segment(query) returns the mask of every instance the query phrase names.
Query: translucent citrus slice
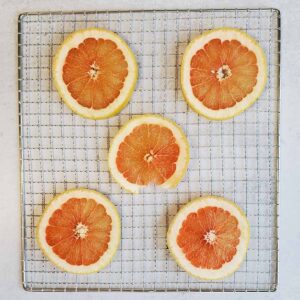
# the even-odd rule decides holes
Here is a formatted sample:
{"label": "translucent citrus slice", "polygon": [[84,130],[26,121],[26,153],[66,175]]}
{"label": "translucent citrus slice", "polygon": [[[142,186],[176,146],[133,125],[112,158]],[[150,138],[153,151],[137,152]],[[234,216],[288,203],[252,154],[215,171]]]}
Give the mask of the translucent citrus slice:
{"label": "translucent citrus slice", "polygon": [[101,194],[95,191],[83,189],[76,189],[67,191],[55,197],[48,205],[40,219],[37,228],[37,240],[40,247],[47,258],[59,268],[70,273],[83,274],[96,272],[105,267],[112,259],[117,250],[120,239],[120,218],[116,208],[108,199]]}
{"label": "translucent citrus slice", "polygon": [[247,251],[250,235],[249,225],[246,216],[238,206],[232,202],[223,198],[214,196],[208,196],[195,199],[184,206],[177,214],[174,218],[169,228],[167,236],[167,242],[169,250],[176,261],[183,269],[191,275],[203,279],[211,280],[224,278],[237,270],[244,259]]}
{"label": "translucent citrus slice", "polygon": [[53,73],[54,83],[61,97],[68,106],[76,113],[84,117],[94,119],[101,119],[110,117],[118,113],[128,102],[132,94],[136,83],[138,71],[136,60],[132,52],[124,40],[114,33],[108,30],[95,28],[80,30],[73,33],[67,37],[58,50],[55,56],[53,64]]}
{"label": "translucent citrus slice", "polygon": [[122,127],[112,142],[109,152],[109,167],[112,175],[120,185],[130,192],[137,193],[141,187],[148,185],[152,183],[167,188],[175,187],[184,175],[186,171],[189,159],[189,147],[188,142],[182,130],[173,122],[167,119],[157,115],[143,115],[132,119]]}
{"label": "translucent citrus slice", "polygon": [[262,49],[256,41],[246,33],[236,29],[230,28],[221,28],[215,30],[209,31],[200,36],[196,37],[188,46],[185,51],[181,67],[181,83],[183,94],[186,100],[195,111],[209,119],[220,120],[232,118],[252,105],[261,94],[265,86],[267,77],[267,68],[265,55]]}

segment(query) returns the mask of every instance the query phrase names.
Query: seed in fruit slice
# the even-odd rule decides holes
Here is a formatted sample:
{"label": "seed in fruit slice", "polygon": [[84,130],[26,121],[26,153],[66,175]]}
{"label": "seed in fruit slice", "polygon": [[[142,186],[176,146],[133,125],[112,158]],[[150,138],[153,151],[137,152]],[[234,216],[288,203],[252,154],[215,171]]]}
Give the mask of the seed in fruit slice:
{"label": "seed in fruit slice", "polygon": [[128,102],[133,92],[136,83],[138,71],[136,60],[131,50],[124,40],[114,33],[108,30],[96,28],[83,29],[73,33],[67,37],[58,50],[55,56],[53,64],[53,73],[54,83],[61,97],[68,106],[76,113],[86,118],[95,119],[101,119],[108,118],[118,113]]}
{"label": "seed in fruit slice", "polygon": [[47,206],[39,221],[37,228],[37,240],[40,247],[47,258],[59,268],[67,272],[79,274],[95,273],[110,263],[117,250],[120,239],[120,218],[117,210],[113,203],[101,194],[93,190],[81,189],[73,189],[65,192],[55,197]]}
{"label": "seed in fruit slice", "polygon": [[186,204],[176,215],[170,225],[167,236],[167,242],[169,250],[176,261],[186,272],[195,277],[208,280],[220,279],[230,275],[237,270],[244,259],[247,251],[250,235],[249,224],[245,215],[237,205],[230,201],[220,197],[212,196],[198,198]]}
{"label": "seed in fruit slice", "polygon": [[237,29],[229,28],[222,28],[209,31],[195,38],[187,47],[184,54],[181,67],[181,85],[184,97],[191,107],[199,114],[209,119],[220,120],[228,119],[237,115],[252,105],[261,94],[265,86],[267,77],[267,68],[265,54],[258,42],[246,33]]}
{"label": "seed in fruit slice", "polygon": [[109,167],[112,175],[119,184],[127,190],[133,193],[137,193],[141,187],[148,185],[152,183],[165,188],[171,188],[176,186],[185,174],[188,165],[189,157],[189,147],[188,142],[183,132],[176,123],[163,117],[156,115],[143,115],[134,118],[127,122],[120,130],[115,137],[110,147],[109,154]]}

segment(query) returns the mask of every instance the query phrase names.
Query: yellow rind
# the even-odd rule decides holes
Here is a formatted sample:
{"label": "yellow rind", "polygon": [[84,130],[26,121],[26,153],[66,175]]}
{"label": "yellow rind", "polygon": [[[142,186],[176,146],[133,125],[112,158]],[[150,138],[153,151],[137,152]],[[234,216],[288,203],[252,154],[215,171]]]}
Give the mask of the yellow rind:
{"label": "yellow rind", "polygon": [[[174,121],[159,115],[153,114],[142,114],[144,115],[136,116],[129,120],[123,125],[115,136],[111,144],[115,141],[117,137],[122,136],[124,131],[125,131],[127,125],[131,123],[132,120],[136,120],[138,119],[142,120],[143,118],[152,117],[159,118],[163,120],[167,121],[177,128],[180,133],[184,143],[187,154],[186,161],[181,174],[177,179],[172,181],[172,176],[170,179],[163,183],[163,185],[167,183],[170,183],[170,188],[173,188],[177,186],[184,176],[187,170],[190,158],[190,150],[189,143],[185,134],[179,125]],[[108,165],[110,173],[115,181],[123,188],[128,192],[135,194],[139,194],[138,193],[131,190],[126,186],[119,181],[114,175],[114,173],[111,168],[111,164],[109,161]],[[108,161],[110,160],[111,152],[111,146],[108,153]],[[140,187],[146,187],[142,185],[141,185]],[[124,137],[125,139],[125,134]]]}
{"label": "yellow rind", "polygon": [[110,259],[105,262],[105,264],[97,269],[97,270],[89,272],[80,272],[82,273],[74,272],[70,271],[63,268],[58,264],[57,264],[55,260],[47,254],[45,250],[40,241],[38,231],[39,231],[39,227],[44,214],[50,209],[51,203],[52,203],[58,199],[61,195],[63,195],[74,192],[75,191],[87,191],[91,192],[91,191],[104,197],[109,201],[111,202],[111,201],[98,191],[86,189],[87,188],[78,188],[74,189],[71,189],[57,195],[47,204],[43,212],[38,221],[36,228],[36,238],[38,246],[39,246],[43,253],[51,263],[61,270],[72,274],[77,274],[81,275],[92,274],[98,272],[103,269],[108,265],[110,264],[114,257],[119,247],[121,238],[121,221],[119,213],[115,205],[111,206],[115,209],[115,214],[118,224],[115,225],[120,228],[119,232],[119,236],[117,237],[117,241],[118,241],[110,256]]}
{"label": "yellow rind", "polygon": [[[236,28],[224,27],[219,28],[207,31],[193,39],[186,48],[183,57],[181,65],[180,74],[180,83],[184,99],[195,112],[209,120],[217,121],[221,121],[230,119],[240,114],[254,104],[261,95],[266,85],[267,79],[267,73],[268,69],[267,66],[267,62],[265,53],[257,41],[251,36],[245,32]],[[205,114],[194,105],[190,100],[187,94],[187,92],[183,83],[183,67],[185,63],[186,56],[193,44],[197,42],[201,38],[205,36],[214,32],[221,31],[219,30],[226,31],[235,31],[240,33],[243,35],[254,44],[256,45],[259,50],[261,56],[263,61],[263,65],[262,67],[265,71],[264,81],[261,85],[261,88],[257,96],[252,98],[254,99],[246,106],[239,110],[234,114],[227,117],[221,118],[216,118],[209,116]]]}
{"label": "yellow rind", "polygon": [[[78,30],[70,34],[63,42],[59,47],[53,59],[52,70],[53,81],[54,85],[58,92],[60,97],[69,108],[70,109],[81,117],[90,119],[95,120],[99,120],[109,118],[119,113],[128,103],[131,98],[135,88],[138,77],[138,65],[134,54],[131,49],[128,45],[120,36],[113,32],[109,30],[102,28],[91,27],[87,29]],[[61,89],[60,84],[56,77],[55,71],[57,67],[58,58],[62,49],[64,45],[68,44],[68,43],[76,34],[85,32],[91,30],[97,30],[101,32],[106,32],[118,38],[122,44],[126,47],[130,55],[130,58],[133,62],[135,67],[133,73],[134,71],[134,82],[122,104],[117,107],[113,112],[100,116],[94,117],[90,115],[82,113],[81,111],[74,109],[71,104],[67,101],[64,94]],[[113,101],[110,105],[114,103]]]}
{"label": "yellow rind", "polygon": [[[226,202],[234,206],[240,212],[241,216],[245,219],[248,226],[247,227],[247,232],[246,249],[248,249],[250,238],[250,227],[249,222],[245,214],[241,208],[236,204],[234,202],[227,199],[223,197],[217,196],[211,195],[213,196],[204,196],[196,198],[190,201],[182,207],[180,209],[176,214],[172,220],[169,226],[169,228],[167,232],[167,246],[172,257],[180,267],[192,277],[204,280],[211,280],[211,278],[207,278],[202,276],[197,276],[189,271],[177,258],[171,246],[170,245],[170,239],[173,238],[177,239],[177,236],[174,236],[174,237],[170,235],[170,231],[173,226],[176,222],[178,216],[183,209],[189,206],[195,202],[201,202],[212,198],[217,199],[221,201]],[[221,280],[231,275],[239,269],[245,258],[247,254],[247,251],[245,251],[243,258],[233,271],[227,273],[223,276],[220,277],[214,280]]]}

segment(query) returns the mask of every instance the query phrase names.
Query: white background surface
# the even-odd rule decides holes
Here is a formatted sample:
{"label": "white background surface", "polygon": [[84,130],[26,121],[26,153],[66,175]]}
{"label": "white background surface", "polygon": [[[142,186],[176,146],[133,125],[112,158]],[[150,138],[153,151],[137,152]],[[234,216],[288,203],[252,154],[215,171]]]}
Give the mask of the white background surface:
{"label": "white background surface", "polygon": [[[300,161],[299,157],[300,149],[300,99],[299,95],[300,79],[300,0],[282,1],[258,1],[254,0],[236,1],[200,1],[177,0],[169,1],[131,1],[111,0],[107,1],[93,0],[86,1],[58,0],[34,1],[0,0],[0,168],[0,236],[1,240],[0,251],[0,299],[87,299],[140,299],[168,299],[172,300],[187,299],[223,299],[227,297],[234,299],[300,299],[300,196]],[[32,293],[23,291],[21,283],[20,260],[20,222],[19,189],[18,134],[17,93],[17,18],[19,13],[27,11],[72,10],[136,9],[141,8],[158,9],[167,8],[171,9],[190,8],[235,8],[243,8],[273,7],[281,9],[282,27],[281,88],[281,109],[280,166],[279,231],[279,284],[277,292],[271,293],[160,293],[67,293]]]}

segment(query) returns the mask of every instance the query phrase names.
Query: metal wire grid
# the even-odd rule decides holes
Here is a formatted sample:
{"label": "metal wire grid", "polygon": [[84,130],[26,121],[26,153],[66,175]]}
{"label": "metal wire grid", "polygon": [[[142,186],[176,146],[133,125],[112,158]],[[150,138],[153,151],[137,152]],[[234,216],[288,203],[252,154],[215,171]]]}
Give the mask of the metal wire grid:
{"label": "metal wire grid", "polygon": [[[277,284],[277,182],[279,98],[279,59],[280,25],[279,12],[273,9],[231,10],[160,11],[91,12],[22,14],[19,19],[19,91],[22,199],[23,283],[25,289],[33,291],[91,291],[95,290],[158,291],[274,291]],[[210,122],[193,112],[183,99],[179,84],[179,68],[184,49],[192,38],[206,30],[222,26],[228,26],[240,28],[256,38],[266,52],[269,71],[267,87],[257,103],[242,114],[231,120],[222,122]],[[94,121],[84,119],[72,113],[62,102],[52,84],[51,68],[53,55],[66,36],[75,30],[92,26],[108,28],[120,34],[130,45],[137,57],[139,68],[139,81],[130,103],[119,115],[108,120]],[[86,187],[103,192],[116,204],[122,217],[122,239],[120,248],[112,263],[99,273],[91,275],[75,275],[62,272],[53,266],[42,254],[36,243],[35,232],[37,221],[45,206],[55,194],[74,187]],[[200,281],[189,276],[170,258],[166,245],[166,231],[170,221],[181,206],[194,197],[206,194],[222,195],[235,201],[246,213],[251,225],[251,241],[245,261],[236,273],[227,279],[220,281]],[[109,173],[106,158],[110,142],[122,124],[135,114],[152,113],[162,114],[176,121],[186,131],[191,147],[191,160],[187,174],[176,190],[166,191],[151,186],[138,195],[132,195],[125,192],[112,179]]]}

